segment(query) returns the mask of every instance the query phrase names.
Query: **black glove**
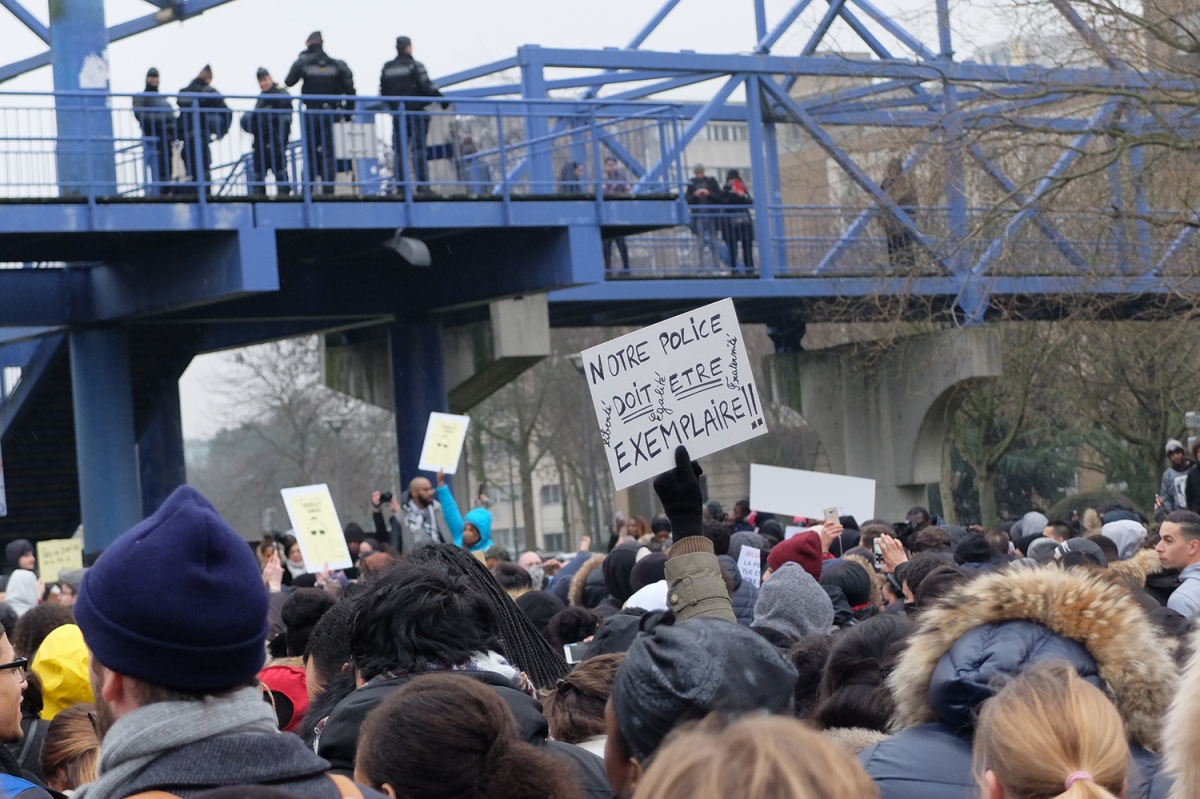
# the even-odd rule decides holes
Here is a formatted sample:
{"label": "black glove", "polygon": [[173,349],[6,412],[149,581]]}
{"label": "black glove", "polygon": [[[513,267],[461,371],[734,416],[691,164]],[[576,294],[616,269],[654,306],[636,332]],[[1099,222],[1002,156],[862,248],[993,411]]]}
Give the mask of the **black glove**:
{"label": "black glove", "polygon": [[672,525],[672,540],[676,542],[686,537],[702,535],[702,514],[703,496],[698,478],[703,472],[698,462],[691,460],[686,447],[679,445],[675,451],[676,467],[654,478],[653,486]]}

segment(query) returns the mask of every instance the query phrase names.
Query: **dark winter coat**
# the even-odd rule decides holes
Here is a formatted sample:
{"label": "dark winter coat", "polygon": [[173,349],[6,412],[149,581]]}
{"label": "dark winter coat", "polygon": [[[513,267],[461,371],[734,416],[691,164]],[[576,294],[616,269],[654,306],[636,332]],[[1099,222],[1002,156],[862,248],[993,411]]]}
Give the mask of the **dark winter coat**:
{"label": "dark winter coat", "polygon": [[175,122],[176,118],[175,111],[168,100],[159,93],[158,88],[147,85],[142,93],[134,96],[132,102],[135,117],[139,123],[145,136],[174,136]]}
{"label": "dark winter coat", "polygon": [[759,590],[755,585],[743,578],[734,559],[728,555],[717,556],[718,560],[730,575],[735,589],[731,597],[733,610],[739,624],[748,627],[752,624],[754,617],[754,608],[757,601]]}
{"label": "dark winter coat", "polygon": [[[381,75],[380,95],[386,97],[439,97],[444,96],[431,81],[423,64],[407,54],[402,54],[384,65]],[[406,110],[417,111],[424,109],[429,103],[415,100],[404,103]],[[388,103],[393,110],[398,110],[400,103]]]}
{"label": "dark winter coat", "polygon": [[1147,617],[1117,578],[1075,570],[1029,569],[986,574],[961,587],[921,614],[919,627],[888,683],[898,705],[892,725],[899,733],[861,753],[859,760],[880,789],[881,799],[960,799],[978,794],[972,771],[972,735],[979,706],[996,691],[997,677],[1021,672],[1038,662],[1049,659],[1067,660],[1085,680],[1107,691],[1122,718],[1137,768],[1130,769],[1128,799],[1164,799],[1171,785],[1154,753],[1160,749],[1160,724],[1172,699],[1176,671]]}
{"label": "dark winter coat", "polygon": [[[177,104],[180,110],[179,121],[183,139],[188,147],[193,146],[192,132],[198,120],[200,127],[201,145],[207,147],[210,140],[224,138],[232,122],[232,112],[228,107],[222,95],[210,84],[206,84],[199,76],[187,86],[180,90],[180,94],[199,94],[203,97],[177,97]],[[190,111],[194,107],[200,108],[198,112]]]}
{"label": "dark winter coat", "polygon": [[[521,737],[528,743],[541,748],[547,753],[573,766],[588,799],[612,799],[602,759],[576,746],[547,740],[549,729],[540,702],[510,687],[504,677],[486,672],[458,672],[464,675],[479,680],[493,689],[506,703],[516,719]],[[385,698],[413,677],[402,677],[397,679],[377,682],[361,687],[341,702],[329,717],[319,739],[318,753],[329,761],[334,772],[349,775],[353,773],[359,730],[368,713],[383,702]]]}
{"label": "dark winter coat", "polygon": [[[303,51],[293,64],[285,80],[286,86],[291,87],[302,81],[301,95],[355,95],[355,91],[352,72],[345,62],[329,57],[319,45]],[[339,101],[329,100],[304,99],[305,108],[329,109],[342,107],[343,103]]]}
{"label": "dark winter coat", "polygon": [[243,130],[254,136],[258,145],[267,142],[284,145],[289,140],[292,117],[293,101],[286,89],[276,83],[268,90],[260,94],[253,111],[243,113],[240,124]]}

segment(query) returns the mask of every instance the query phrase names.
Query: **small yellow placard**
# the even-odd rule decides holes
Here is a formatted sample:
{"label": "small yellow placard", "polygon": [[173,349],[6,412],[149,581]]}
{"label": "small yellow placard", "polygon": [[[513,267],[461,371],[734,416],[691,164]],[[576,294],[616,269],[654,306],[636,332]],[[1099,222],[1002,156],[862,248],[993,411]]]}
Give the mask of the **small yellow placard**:
{"label": "small yellow placard", "polygon": [[352,561],[327,484],[315,485],[282,489],[281,493],[296,537],[301,549],[307,573],[350,568]]}
{"label": "small yellow placard", "polygon": [[83,568],[82,551],[82,542],[75,539],[60,539],[56,540],[39,541],[36,545],[36,551],[38,570],[42,580],[47,584],[57,582],[61,572]]}
{"label": "small yellow placard", "polygon": [[440,470],[448,474],[455,474],[458,465],[470,420],[469,416],[447,414],[434,412],[430,414],[418,469],[424,471],[436,472]]}

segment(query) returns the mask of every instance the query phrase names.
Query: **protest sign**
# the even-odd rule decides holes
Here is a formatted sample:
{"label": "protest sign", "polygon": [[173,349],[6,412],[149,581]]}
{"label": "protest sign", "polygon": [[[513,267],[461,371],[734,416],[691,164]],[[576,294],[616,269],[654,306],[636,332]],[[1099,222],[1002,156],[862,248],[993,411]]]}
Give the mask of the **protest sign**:
{"label": "protest sign", "polygon": [[785,533],[784,540],[787,540],[801,533],[811,530],[809,527],[791,526],[787,526],[785,529]]}
{"label": "protest sign", "polygon": [[839,515],[851,515],[862,522],[875,516],[875,480],[757,464],[752,464],[750,472],[750,504],[755,510],[791,516],[801,516],[811,519],[822,519],[825,508],[837,506]]}
{"label": "protest sign", "polygon": [[748,545],[742,545],[738,561],[738,569],[743,579],[749,581],[757,588],[761,586],[761,550]]}
{"label": "protest sign", "polygon": [[315,485],[282,489],[281,493],[308,573],[348,568],[353,564],[328,486],[324,484]]}
{"label": "protest sign", "polygon": [[469,416],[463,416],[434,412],[430,415],[418,468],[419,470],[436,472],[440,470],[452,475],[456,472],[470,420]]}
{"label": "protest sign", "polygon": [[36,542],[36,556],[39,575],[44,582],[48,584],[58,581],[60,572],[83,568],[82,553],[82,541],[75,539],[60,539]]}
{"label": "protest sign", "polygon": [[7,510],[3,463],[3,459],[2,452],[0,452],[0,517],[3,517],[7,515]]}
{"label": "protest sign", "polygon": [[760,396],[754,382],[732,299],[725,299],[610,341],[580,353],[615,486],[619,491],[674,468],[674,449],[685,444],[693,459],[708,455],[767,432]]}

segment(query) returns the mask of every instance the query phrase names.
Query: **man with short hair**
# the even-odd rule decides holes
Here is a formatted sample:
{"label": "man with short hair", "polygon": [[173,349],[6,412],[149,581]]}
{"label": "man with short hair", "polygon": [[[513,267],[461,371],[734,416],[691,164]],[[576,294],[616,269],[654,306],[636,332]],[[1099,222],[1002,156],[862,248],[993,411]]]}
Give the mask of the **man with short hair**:
{"label": "man with short hair", "polygon": [[910,509],[906,515],[906,520],[912,527],[914,533],[919,532],[927,527],[931,525],[931,518],[928,510],[919,506],[917,506]]}
{"label": "man with short hair", "polygon": [[716,179],[706,175],[704,164],[697,163],[693,169],[694,176],[686,190],[685,196],[687,204],[692,207],[692,227],[700,241],[702,259],[705,250],[710,250],[715,260],[715,239],[717,210],[703,208],[697,209],[696,206],[720,205],[722,198],[722,188]]}
{"label": "man with short hair", "polygon": [[[397,57],[383,65],[380,94],[385,97],[443,97],[442,92],[433,84],[423,64],[413,58],[411,39],[405,35],[396,38]],[[417,100],[409,100],[404,103],[405,130],[412,155],[415,179],[419,184],[415,191],[423,194],[431,191],[427,185],[428,179],[426,141],[430,120],[429,114],[423,113],[430,103]],[[401,114],[394,113],[392,123],[393,129],[394,181],[397,187],[404,181],[404,166],[408,156],[402,145],[400,124]],[[399,112],[400,102],[388,102],[389,109]],[[449,102],[442,101],[443,110],[449,107]]]}
{"label": "man with short hair", "polygon": [[444,473],[439,472],[437,479],[437,488],[425,477],[419,476],[412,479],[409,485],[409,498],[401,504],[396,498],[389,498],[389,505],[392,515],[385,526],[382,506],[383,495],[378,491],[372,493],[373,517],[377,537],[381,540],[390,542],[401,554],[409,554],[422,547],[437,543],[454,543],[454,529],[461,529],[463,520],[450,489],[446,484]]}
{"label": "man with short hair", "polygon": [[[355,92],[352,72],[345,62],[328,56],[323,49],[323,38],[320,31],[315,31],[306,39],[306,50],[302,52],[292,66],[285,80],[285,85],[291,87],[302,81],[301,93],[305,111],[302,115],[305,144],[305,162],[309,180],[321,179],[322,183],[321,192],[332,195],[336,180],[337,166],[333,128],[334,123],[342,119],[341,111],[353,108],[353,100],[340,101],[332,98],[339,95],[354,96]],[[303,95],[319,95],[320,99],[303,97]]]}
{"label": "man with short hair", "polygon": [[24,799],[49,799],[50,794],[36,783],[34,775],[22,771],[21,766],[5,744],[22,742],[25,734],[21,727],[23,695],[27,687],[28,660],[17,658],[13,647],[4,631],[0,628],[0,796]]}
{"label": "man with short hair", "polygon": [[293,107],[291,98],[286,89],[276,83],[268,71],[260,66],[256,75],[261,92],[253,111],[243,113],[241,120],[241,128],[253,136],[251,169],[248,178],[250,195],[266,195],[265,175],[269,171],[274,174],[278,196],[288,196],[290,192],[286,151],[289,138]]}
{"label": "man with short hair", "polygon": [[1155,549],[1163,569],[1179,569],[1180,584],[1168,598],[1167,607],[1190,619],[1200,614],[1200,514],[1186,510],[1176,510],[1167,515],[1159,530],[1160,539]]}
{"label": "man with short hair", "polygon": [[747,521],[751,511],[750,503],[748,499],[741,499],[734,504],[732,514],[728,522],[731,533],[742,532],[749,532],[754,530],[754,526]]}
{"label": "man with short hair", "polygon": [[1048,523],[1045,527],[1043,533],[1045,537],[1051,538],[1060,543],[1073,537],[1073,533],[1070,527],[1066,522],[1060,520],[1056,520]]}
{"label": "man with short hair", "polygon": [[153,153],[145,160],[149,169],[148,195],[170,194],[172,144],[177,138],[175,111],[167,99],[159,94],[160,74],[156,68],[151,67],[146,74],[144,91],[132,98],[133,112],[142,130],[143,136]]}
{"label": "man with short hair", "polygon": [[1169,461],[1168,467],[1162,474],[1159,493],[1156,499],[1155,510],[1156,520],[1161,521],[1173,510],[1186,509],[1187,505],[1186,494],[1187,472],[1192,463],[1188,458],[1183,444],[1179,440],[1171,439],[1166,442],[1165,450]]}
{"label": "man with short hair", "polygon": [[182,151],[188,174],[188,179],[193,185],[176,189],[174,193],[197,194],[199,185],[203,181],[206,194],[211,194],[211,141],[224,138],[232,122],[232,112],[219,92],[212,84],[213,74],[211,66],[205,65],[191,82],[181,90],[176,102],[180,112],[178,120],[180,135],[183,145]]}
{"label": "man with short hair", "polygon": [[[154,514],[121,536],[85,574],[74,615],[90,652],[90,675],[96,702],[96,725],[102,741],[98,779],[74,794],[81,799],[120,799],[152,790],[184,796],[222,786],[266,785],[299,795],[336,799],[348,793],[326,774],[329,765],[294,736],[280,734],[272,707],[264,701],[257,674],[264,664],[268,619],[268,594],[252,551],[197,491],[187,485],[178,488]],[[381,793],[359,788],[364,796],[381,799]]]}

